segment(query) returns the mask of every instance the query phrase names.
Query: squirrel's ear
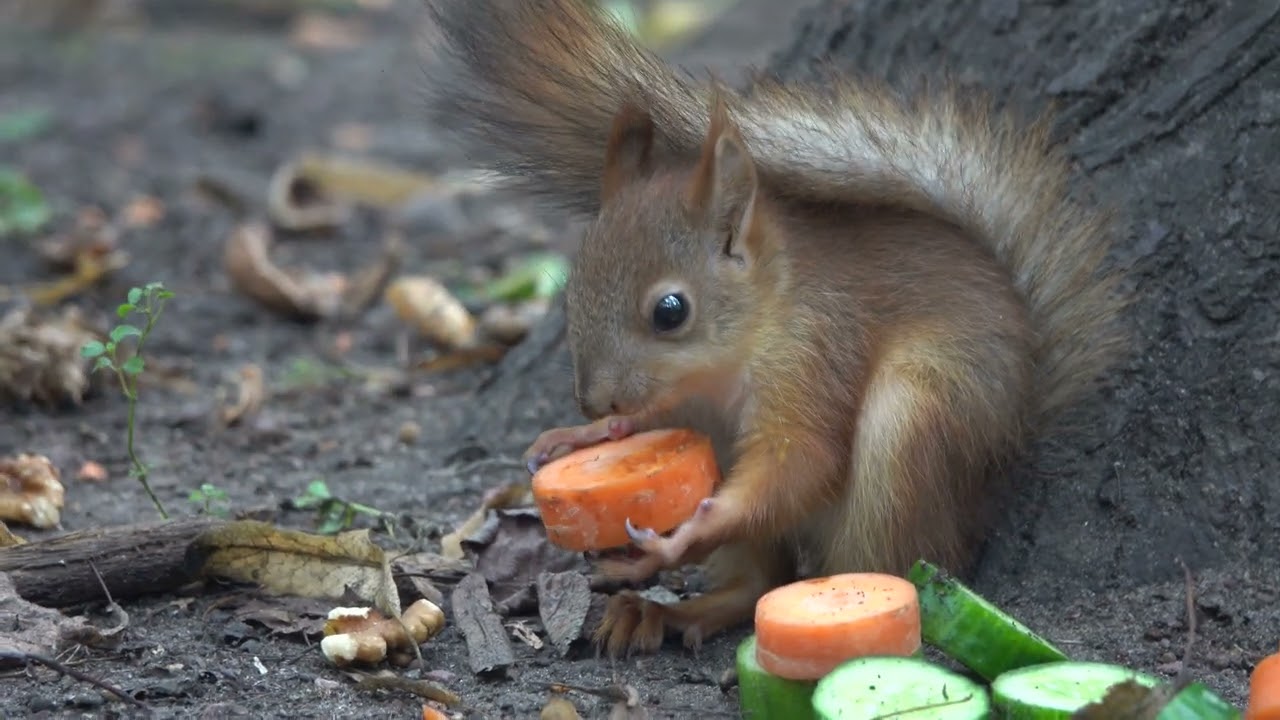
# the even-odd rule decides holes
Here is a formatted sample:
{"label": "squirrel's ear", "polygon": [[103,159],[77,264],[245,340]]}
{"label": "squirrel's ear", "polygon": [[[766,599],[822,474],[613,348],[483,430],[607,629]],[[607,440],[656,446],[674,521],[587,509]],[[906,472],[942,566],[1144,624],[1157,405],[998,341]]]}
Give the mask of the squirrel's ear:
{"label": "squirrel's ear", "polygon": [[606,148],[602,184],[602,201],[608,203],[622,186],[648,173],[651,165],[654,128],[652,117],[646,110],[631,102],[626,102],[614,117]]}
{"label": "squirrel's ear", "polygon": [[754,163],[739,133],[728,117],[727,107],[721,95],[716,92],[709,129],[690,191],[690,208],[723,234],[724,243],[721,249],[727,255],[742,260],[749,260],[759,253],[759,229],[753,223],[758,185],[758,179]]}

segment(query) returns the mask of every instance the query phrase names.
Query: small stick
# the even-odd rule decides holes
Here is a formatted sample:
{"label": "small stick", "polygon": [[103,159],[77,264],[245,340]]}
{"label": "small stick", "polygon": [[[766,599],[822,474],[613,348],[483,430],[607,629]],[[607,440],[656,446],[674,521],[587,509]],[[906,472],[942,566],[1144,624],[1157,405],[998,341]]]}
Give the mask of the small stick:
{"label": "small stick", "polygon": [[0,659],[21,661],[25,664],[36,663],[79,681],[87,683],[116,696],[124,701],[149,713],[150,709],[145,703],[129,695],[107,682],[70,667],[48,656],[7,649],[0,649]]}

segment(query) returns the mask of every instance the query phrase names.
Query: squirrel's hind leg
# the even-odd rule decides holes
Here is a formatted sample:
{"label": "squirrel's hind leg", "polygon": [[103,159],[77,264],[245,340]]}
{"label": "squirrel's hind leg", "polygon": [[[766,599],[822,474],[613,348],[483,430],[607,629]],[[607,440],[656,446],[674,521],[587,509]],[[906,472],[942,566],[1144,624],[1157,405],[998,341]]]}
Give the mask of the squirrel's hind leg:
{"label": "squirrel's hind leg", "polygon": [[660,648],[669,630],[682,632],[684,646],[696,649],[706,638],[752,619],[756,602],[765,592],[790,579],[791,567],[781,546],[765,548],[748,542],[721,545],[709,556],[706,567],[712,589],[697,597],[667,605],[648,600],[633,591],[623,591],[610,598],[603,620],[593,636],[612,658],[635,652],[653,652]]}

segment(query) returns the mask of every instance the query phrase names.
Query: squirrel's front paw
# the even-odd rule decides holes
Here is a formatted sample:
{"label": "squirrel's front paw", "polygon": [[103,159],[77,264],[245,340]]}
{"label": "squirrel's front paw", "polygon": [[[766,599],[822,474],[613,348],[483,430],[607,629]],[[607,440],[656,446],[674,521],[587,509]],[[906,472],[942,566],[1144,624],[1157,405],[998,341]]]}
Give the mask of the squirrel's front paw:
{"label": "squirrel's front paw", "polygon": [[608,440],[618,440],[635,433],[635,424],[632,418],[625,416],[609,416],[586,425],[557,428],[544,431],[524,453],[523,460],[532,474],[545,464],[579,449],[592,446]]}

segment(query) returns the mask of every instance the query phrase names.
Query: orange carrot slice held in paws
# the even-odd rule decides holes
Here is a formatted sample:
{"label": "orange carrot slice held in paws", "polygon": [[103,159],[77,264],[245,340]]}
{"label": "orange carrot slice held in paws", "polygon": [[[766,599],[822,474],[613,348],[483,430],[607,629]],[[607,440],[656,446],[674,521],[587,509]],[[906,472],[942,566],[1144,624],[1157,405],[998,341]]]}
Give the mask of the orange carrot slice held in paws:
{"label": "orange carrot slice held in paws", "polygon": [[917,590],[911,582],[895,576],[875,573],[850,573],[801,581],[779,587],[762,596],[756,606],[757,661],[762,668],[775,675],[792,680],[819,680],[848,659],[867,656],[911,656],[921,647],[921,626]]}
{"label": "orange carrot slice held in paws", "polygon": [[1280,720],[1280,651],[1261,660],[1251,674],[1249,701],[1244,720]]}
{"label": "orange carrot slice held in paws", "polygon": [[654,430],[578,450],[541,467],[532,478],[532,492],[551,542],[570,550],[600,550],[630,545],[626,523],[664,533],[674,529],[693,515],[700,501],[711,496],[720,477],[710,439],[689,429]]}

